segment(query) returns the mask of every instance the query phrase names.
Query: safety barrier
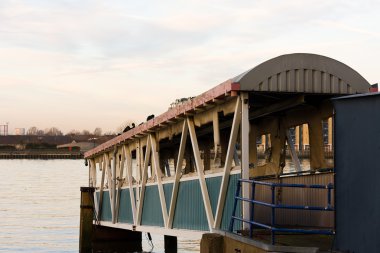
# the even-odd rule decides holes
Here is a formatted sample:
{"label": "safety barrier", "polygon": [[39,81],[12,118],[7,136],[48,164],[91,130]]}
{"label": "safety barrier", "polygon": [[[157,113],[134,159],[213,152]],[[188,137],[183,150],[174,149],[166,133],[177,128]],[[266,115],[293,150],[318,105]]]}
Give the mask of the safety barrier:
{"label": "safety barrier", "polygon": [[[277,227],[275,220],[276,214],[275,209],[295,209],[302,210],[325,211],[333,211],[335,210],[331,203],[331,192],[334,188],[333,184],[321,185],[292,184],[267,182],[244,179],[239,179],[236,190],[233,210],[229,227],[229,231],[233,232],[234,221],[238,220],[242,222],[250,224],[250,230],[249,235],[252,239],[253,231],[253,226],[256,226],[271,230],[271,243],[275,245],[275,236],[276,232],[294,233],[311,234],[316,234],[331,235],[335,233],[333,229],[307,229],[291,228]],[[276,204],[275,188],[287,187],[305,189],[305,188],[322,189],[327,189],[327,206],[316,206],[296,205]],[[262,205],[271,208],[271,224],[269,225],[254,220],[254,205]],[[255,200],[255,191],[256,185],[263,185],[271,188],[271,203]],[[249,202],[250,204],[250,219],[248,220],[235,216],[236,209],[238,201]],[[251,198],[244,198],[239,196],[242,183],[251,184]]]}

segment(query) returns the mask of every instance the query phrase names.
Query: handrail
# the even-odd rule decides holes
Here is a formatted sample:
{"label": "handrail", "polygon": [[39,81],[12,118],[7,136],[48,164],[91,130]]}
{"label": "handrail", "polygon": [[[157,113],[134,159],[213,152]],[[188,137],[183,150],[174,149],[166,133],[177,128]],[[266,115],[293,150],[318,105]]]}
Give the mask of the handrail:
{"label": "handrail", "polygon": [[[229,228],[229,232],[233,232],[234,220],[238,220],[250,224],[250,237],[252,237],[253,231],[253,225],[271,230],[271,243],[275,245],[275,232],[280,232],[312,234],[316,234],[331,235],[335,233],[334,230],[328,229],[305,229],[283,228],[276,227],[275,220],[275,209],[292,209],[303,210],[326,211],[334,211],[335,209],[331,204],[331,190],[334,189],[334,185],[330,183],[326,185],[319,185],[315,184],[311,185],[303,184],[294,184],[280,183],[268,182],[246,179],[239,179],[237,185],[234,201],[234,205]],[[327,206],[317,206],[293,205],[275,204],[275,190],[277,187],[300,188],[323,189],[327,189]],[[271,208],[271,225],[269,225],[254,221],[254,208],[255,204]],[[271,188],[271,203],[260,201],[254,199],[255,193],[255,185],[263,185]],[[251,207],[250,221],[236,216],[235,215],[236,209],[238,201],[249,202]],[[251,184],[252,196],[251,198],[244,198],[239,196],[242,182]]]}

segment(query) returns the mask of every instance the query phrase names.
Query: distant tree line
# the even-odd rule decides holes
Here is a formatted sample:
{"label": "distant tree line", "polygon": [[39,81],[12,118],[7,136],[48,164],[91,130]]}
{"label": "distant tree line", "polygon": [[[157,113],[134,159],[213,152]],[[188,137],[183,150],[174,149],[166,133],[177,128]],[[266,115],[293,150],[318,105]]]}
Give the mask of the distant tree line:
{"label": "distant tree line", "polygon": [[106,132],[103,134],[102,130],[100,127],[96,127],[93,132],[90,131],[86,129],[82,130],[82,131],[74,129],[70,130],[68,133],[64,134],[61,130],[56,127],[52,127],[44,129],[40,129],[34,126],[32,127],[31,127],[27,130],[26,135],[50,136],[58,136],[69,135],[73,136],[80,135],[91,135],[96,136],[109,135],[113,135],[114,133],[110,131]]}

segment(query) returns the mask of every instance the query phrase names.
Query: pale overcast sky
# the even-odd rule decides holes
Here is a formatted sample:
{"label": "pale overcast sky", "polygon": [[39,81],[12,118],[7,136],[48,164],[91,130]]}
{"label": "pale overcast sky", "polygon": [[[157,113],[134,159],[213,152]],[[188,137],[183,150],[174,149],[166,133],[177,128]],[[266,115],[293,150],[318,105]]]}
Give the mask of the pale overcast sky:
{"label": "pale overcast sky", "polygon": [[158,115],[164,112],[175,98],[194,96],[269,59],[282,54],[301,52],[321,54],[339,60],[355,69],[372,84],[380,81],[379,63],[380,55],[380,1],[306,1],[298,0],[276,1],[221,1],[180,1],[143,1],[47,0],[0,0],[0,124],[9,122],[10,131],[17,127],[27,128],[34,126],[43,129],[54,125],[66,133],[72,129],[93,131],[95,127],[101,127],[103,131],[114,130],[125,121],[130,120],[140,123],[150,114]]}

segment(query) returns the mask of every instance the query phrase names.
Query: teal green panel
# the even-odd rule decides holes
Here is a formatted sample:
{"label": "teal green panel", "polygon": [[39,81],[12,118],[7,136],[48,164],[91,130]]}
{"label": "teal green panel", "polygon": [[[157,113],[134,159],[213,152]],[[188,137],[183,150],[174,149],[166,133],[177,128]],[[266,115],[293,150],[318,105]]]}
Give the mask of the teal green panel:
{"label": "teal green panel", "polygon": [[163,184],[163,186],[165,198],[167,210],[168,214],[169,212],[170,204],[172,192],[173,187],[173,183],[166,183],[168,184]]}
{"label": "teal green panel", "polygon": [[164,227],[164,223],[163,221],[161,205],[157,185],[152,185],[150,186],[146,186],[144,196],[144,198],[142,216],[141,224],[144,225],[157,226]]}
{"label": "teal green panel", "polygon": [[119,211],[118,216],[119,214],[118,221],[119,222],[124,223],[128,223],[133,224],[133,217],[131,203],[130,197],[130,193],[129,189],[122,189],[120,193],[120,198]]}
{"label": "teal green panel", "polygon": [[212,211],[215,218],[216,213],[216,209],[217,207],[220,189],[220,187],[222,178],[221,176],[219,177],[206,178],[206,182],[210,200]]}
{"label": "teal green panel", "polygon": [[101,220],[104,221],[112,221],[112,215],[111,211],[110,200],[109,191],[103,191],[102,207],[101,214]]}
{"label": "teal green panel", "polygon": [[[228,186],[225,203],[223,213],[221,226],[221,230],[228,230],[232,214],[234,202],[234,198],[236,193],[236,190],[238,179],[240,179],[240,174],[235,174],[230,176]],[[241,210],[241,201],[238,201],[235,216],[239,216],[242,217]],[[242,225],[240,221],[239,221],[234,220],[234,230],[241,229]]]}
{"label": "teal green panel", "polygon": [[207,219],[200,187],[199,180],[197,179],[195,180],[180,182],[178,191],[177,202],[174,217],[173,224],[173,228],[208,231],[209,229]]}

